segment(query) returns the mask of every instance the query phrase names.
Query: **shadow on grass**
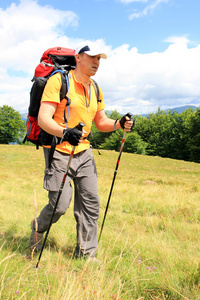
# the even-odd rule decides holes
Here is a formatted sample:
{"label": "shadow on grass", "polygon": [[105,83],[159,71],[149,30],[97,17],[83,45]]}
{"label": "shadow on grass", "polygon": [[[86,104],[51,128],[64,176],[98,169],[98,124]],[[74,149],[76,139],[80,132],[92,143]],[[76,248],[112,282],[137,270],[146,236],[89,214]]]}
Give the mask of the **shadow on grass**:
{"label": "shadow on grass", "polygon": [[[26,256],[30,256],[31,252],[31,250],[29,246],[29,235],[23,235],[23,233],[18,230],[15,225],[13,225],[5,232],[0,232],[0,250],[4,249],[4,251],[8,251],[14,253],[14,252],[18,252],[22,255]],[[61,247],[57,245],[56,241],[53,237],[49,236],[48,235],[45,245],[44,249],[49,249],[53,252],[55,252],[62,251],[66,258],[70,259],[73,257],[75,250],[75,246],[71,245],[66,245],[65,247]]]}

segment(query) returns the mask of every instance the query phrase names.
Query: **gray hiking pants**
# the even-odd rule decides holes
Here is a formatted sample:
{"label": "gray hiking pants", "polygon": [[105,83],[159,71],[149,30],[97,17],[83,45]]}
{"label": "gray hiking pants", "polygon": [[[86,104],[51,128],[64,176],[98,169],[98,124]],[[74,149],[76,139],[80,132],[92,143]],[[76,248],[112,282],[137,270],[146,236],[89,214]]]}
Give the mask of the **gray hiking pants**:
{"label": "gray hiking pants", "polygon": [[[99,209],[100,203],[98,193],[98,188],[96,167],[91,148],[87,150],[77,154],[72,158],[70,167],[60,199],[53,219],[53,223],[57,222],[60,217],[65,213],[71,202],[73,190],[70,182],[73,180],[74,184],[74,214],[77,225],[77,243],[76,252],[82,255],[89,255],[94,256],[96,252],[98,241],[97,223],[99,215]],[[42,210],[37,220],[38,222],[38,232],[45,232],[48,228],[52,213],[58,194],[59,189],[69,160],[69,155],[56,151],[55,150],[51,168],[48,168],[48,163],[49,149],[44,148],[44,155],[46,164],[44,180],[44,188],[49,191],[49,202]]]}

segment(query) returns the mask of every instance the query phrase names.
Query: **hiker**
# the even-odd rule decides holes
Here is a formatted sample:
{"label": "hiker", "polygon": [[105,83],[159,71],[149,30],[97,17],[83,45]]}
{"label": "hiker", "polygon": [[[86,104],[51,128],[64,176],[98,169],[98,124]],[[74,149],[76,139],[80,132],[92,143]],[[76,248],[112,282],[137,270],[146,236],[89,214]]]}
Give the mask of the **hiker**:
{"label": "hiker", "polygon": [[[99,87],[99,98],[98,103],[93,82],[90,77],[95,75],[99,67],[101,58],[106,59],[107,55],[101,52],[96,45],[86,45],[78,47],[75,52],[76,65],[75,69],[70,71],[69,76],[69,90],[67,95],[71,101],[68,113],[68,124],[66,129],[63,120],[63,110],[68,108],[60,100],[61,77],[59,73],[49,78],[44,90],[41,102],[38,118],[39,125],[43,130],[52,135],[64,139],[58,146],[57,144],[50,167],[48,162],[50,147],[43,146],[45,161],[46,165],[44,179],[44,187],[48,192],[49,203],[41,210],[39,217],[31,222],[32,231],[29,242],[32,250],[36,249],[39,251],[42,246],[42,238],[45,231],[47,231],[60,186],[72,149],[72,145],[76,146],[74,154],[61,196],[53,218],[53,223],[57,222],[62,215],[64,215],[71,202],[72,194],[72,187],[70,182],[74,181],[74,214],[77,225],[77,245],[75,251],[75,257],[89,257],[94,258],[96,253],[98,241],[97,223],[99,215],[100,202],[98,192],[97,173],[91,147],[89,142],[86,138],[90,132],[93,119],[96,126],[99,131],[107,132],[122,128],[128,132],[133,128],[133,121],[125,115],[119,120],[114,120],[107,117],[104,110],[105,106],[102,91]],[[82,133],[77,127],[80,121],[85,124]]]}

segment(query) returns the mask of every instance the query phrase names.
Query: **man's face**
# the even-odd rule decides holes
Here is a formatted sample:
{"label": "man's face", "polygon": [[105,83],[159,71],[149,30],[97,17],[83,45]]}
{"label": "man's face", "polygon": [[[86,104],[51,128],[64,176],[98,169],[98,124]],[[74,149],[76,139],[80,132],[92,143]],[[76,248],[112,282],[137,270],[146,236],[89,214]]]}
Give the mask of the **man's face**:
{"label": "man's face", "polygon": [[95,75],[99,67],[100,61],[100,55],[92,56],[90,56],[85,53],[80,53],[77,58],[79,61],[79,65],[82,72],[86,74],[90,77]]}

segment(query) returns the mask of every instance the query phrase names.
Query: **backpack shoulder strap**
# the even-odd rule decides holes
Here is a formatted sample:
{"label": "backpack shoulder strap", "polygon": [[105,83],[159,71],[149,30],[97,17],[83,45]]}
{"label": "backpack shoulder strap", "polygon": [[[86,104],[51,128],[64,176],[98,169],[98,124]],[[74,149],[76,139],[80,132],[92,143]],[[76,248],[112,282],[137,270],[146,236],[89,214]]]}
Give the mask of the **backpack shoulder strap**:
{"label": "backpack shoulder strap", "polygon": [[53,74],[49,75],[52,76],[57,73],[59,72],[61,76],[62,83],[60,93],[60,100],[64,99],[64,97],[67,101],[66,107],[67,106],[70,104],[70,100],[66,95],[69,89],[69,83],[68,74],[69,72],[64,71],[60,69],[58,69],[51,73]]}
{"label": "backpack shoulder strap", "polygon": [[[69,116],[69,112],[70,100],[67,96],[67,95],[69,88],[69,80],[68,76],[69,72],[66,72],[62,70],[59,69],[55,71],[51,74],[51,76],[59,72],[61,76],[62,83],[60,91],[60,102],[62,99],[66,99],[67,100],[66,103],[64,110],[64,122],[66,123],[66,127],[67,125]],[[51,163],[53,158],[53,156],[56,146],[58,143],[59,142],[57,137],[55,135],[52,140],[52,142],[49,155],[49,168],[51,167]],[[66,118],[65,110],[66,106],[68,106],[67,116]]]}
{"label": "backpack shoulder strap", "polygon": [[92,79],[96,94],[97,98],[97,103],[102,101],[99,97],[99,87],[97,83],[94,79]]}

